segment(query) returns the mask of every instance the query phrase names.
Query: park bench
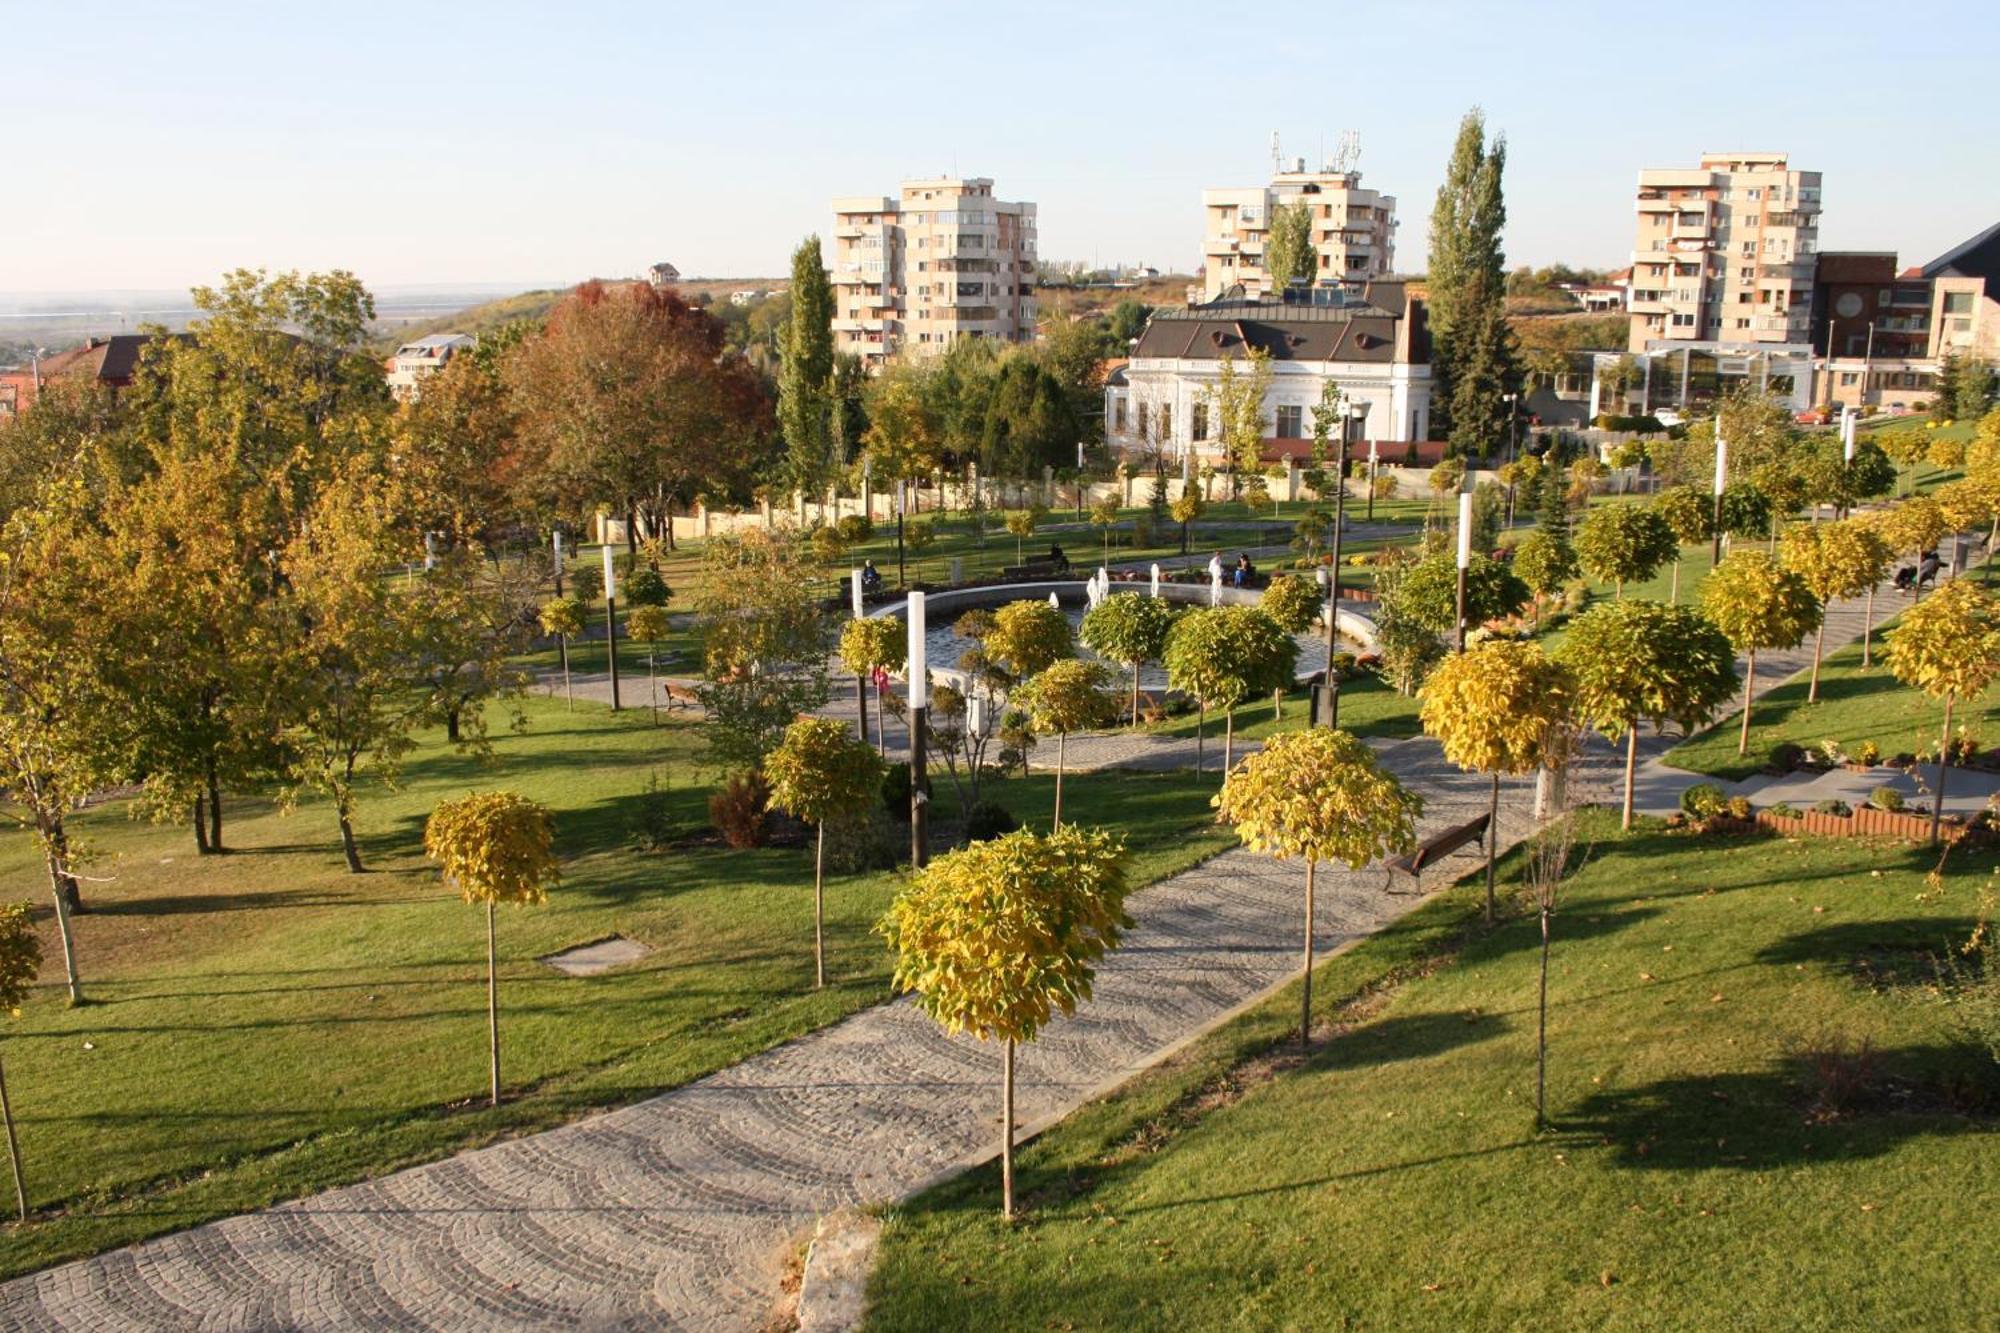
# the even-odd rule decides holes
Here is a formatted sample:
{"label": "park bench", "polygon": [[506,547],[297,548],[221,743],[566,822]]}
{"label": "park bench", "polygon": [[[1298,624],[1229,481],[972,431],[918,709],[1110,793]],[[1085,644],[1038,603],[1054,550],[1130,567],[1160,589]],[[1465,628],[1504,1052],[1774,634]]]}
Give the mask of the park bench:
{"label": "park bench", "polygon": [[1392,879],[1398,873],[1407,875],[1421,888],[1421,870],[1467,844],[1478,842],[1483,846],[1489,833],[1490,815],[1482,814],[1468,822],[1442,831],[1421,842],[1413,852],[1385,863]]}
{"label": "park bench", "polygon": [[1011,582],[1030,581],[1041,581],[1066,575],[1070,571],[1065,567],[1060,567],[1053,562],[1044,560],[1003,568],[1001,575],[1003,581]]}
{"label": "park bench", "polygon": [[669,711],[677,707],[692,710],[701,708],[700,699],[694,690],[684,685],[668,682],[663,686],[666,699],[666,706]]}

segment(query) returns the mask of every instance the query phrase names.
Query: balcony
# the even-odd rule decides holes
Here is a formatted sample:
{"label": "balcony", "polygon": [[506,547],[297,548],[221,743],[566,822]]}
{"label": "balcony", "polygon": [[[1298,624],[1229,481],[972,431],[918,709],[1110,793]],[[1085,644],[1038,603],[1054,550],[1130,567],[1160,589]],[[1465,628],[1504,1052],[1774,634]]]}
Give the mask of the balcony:
{"label": "balcony", "polygon": [[831,321],[831,329],[837,333],[882,333],[890,322],[880,318],[862,318],[856,319],[836,318]]}

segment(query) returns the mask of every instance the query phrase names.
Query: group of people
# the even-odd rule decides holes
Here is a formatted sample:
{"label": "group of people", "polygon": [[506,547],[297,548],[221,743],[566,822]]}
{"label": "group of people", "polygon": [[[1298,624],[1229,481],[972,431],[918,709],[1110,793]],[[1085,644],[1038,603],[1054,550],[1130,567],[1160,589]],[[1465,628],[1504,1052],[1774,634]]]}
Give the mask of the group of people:
{"label": "group of people", "polygon": [[[1240,552],[1233,568],[1228,571],[1228,580],[1235,588],[1245,588],[1253,586],[1257,571],[1247,552]],[[1224,578],[1225,570],[1221,551],[1217,551],[1212,556],[1207,568],[1212,582]]]}

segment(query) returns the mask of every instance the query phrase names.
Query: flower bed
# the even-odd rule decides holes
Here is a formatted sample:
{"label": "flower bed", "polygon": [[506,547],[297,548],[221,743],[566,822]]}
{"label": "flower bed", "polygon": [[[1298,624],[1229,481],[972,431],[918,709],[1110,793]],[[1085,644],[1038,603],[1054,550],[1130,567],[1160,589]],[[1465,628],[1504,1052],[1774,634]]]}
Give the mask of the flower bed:
{"label": "flower bed", "polygon": [[[1788,836],[1808,834],[1830,837],[1878,836],[1923,840],[1930,836],[1930,817],[1925,814],[1886,811],[1863,805],[1846,816],[1807,810],[1794,817],[1773,814],[1768,809],[1757,811],[1755,818],[1760,826]],[[1946,816],[1940,826],[1940,836],[1947,842],[1955,841],[1966,832],[1964,822],[1955,816]]]}

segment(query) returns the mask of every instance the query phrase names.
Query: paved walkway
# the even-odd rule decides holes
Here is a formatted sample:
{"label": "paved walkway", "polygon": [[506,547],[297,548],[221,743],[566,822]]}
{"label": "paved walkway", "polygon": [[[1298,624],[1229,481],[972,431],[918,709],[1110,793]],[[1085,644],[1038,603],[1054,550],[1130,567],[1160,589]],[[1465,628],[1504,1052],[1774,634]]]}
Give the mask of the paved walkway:
{"label": "paved walkway", "polygon": [[[571,1125],[57,1268],[0,1286],[0,1327],[98,1329],[756,1327],[777,1293],[786,1243],[821,1212],[843,1205],[892,1200],[993,1153],[998,1125],[998,1048],[944,1035],[907,1001],[883,1005],[676,1091]],[[1137,927],[1100,971],[1094,1000],[1021,1052],[1019,1114],[1024,1125],[1051,1122],[1297,974],[1302,870],[1237,850],[1146,890],[1132,901]],[[1324,872],[1316,943],[1324,950],[1375,931],[1419,901],[1374,870]],[[1393,767],[1428,795],[1427,830],[1463,820],[1486,805],[1487,780],[1445,768],[1429,744],[1399,741],[1382,747]],[[1505,841],[1523,835],[1528,789],[1515,783],[1502,802]],[[1469,848],[1429,879],[1440,886],[1477,863]]]}

